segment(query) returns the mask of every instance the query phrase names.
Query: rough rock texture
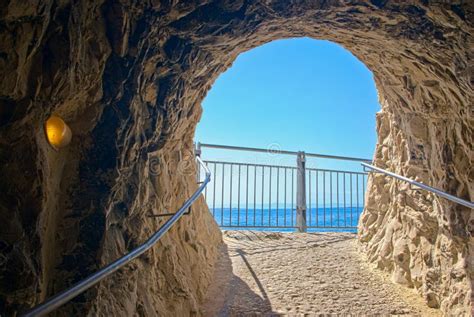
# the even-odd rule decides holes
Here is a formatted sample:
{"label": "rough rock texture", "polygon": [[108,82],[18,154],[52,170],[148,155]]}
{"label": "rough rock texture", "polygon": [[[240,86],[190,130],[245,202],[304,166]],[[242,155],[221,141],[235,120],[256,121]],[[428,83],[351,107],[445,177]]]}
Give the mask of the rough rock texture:
{"label": "rough rock texture", "polygon": [[[466,199],[474,198],[472,72],[473,3],[465,1],[438,2],[422,1],[288,1],[284,0],[238,1],[129,1],[59,2],[45,1],[5,1],[0,4],[0,121],[0,253],[0,310],[11,314],[38,302],[84,276],[143,241],[161,222],[146,216],[149,212],[174,211],[195,188],[193,172],[179,167],[189,159],[194,130],[201,113],[200,103],[217,76],[229,67],[239,53],[275,39],[304,36],[334,41],[346,47],[373,71],[383,109],[378,115],[378,143],[374,160],[377,165],[429,183]],[[373,262],[392,273],[395,281],[418,289],[432,307],[439,305],[448,314],[469,315],[471,302],[470,282],[474,276],[474,220],[471,211],[424,193],[412,192],[404,185],[376,174],[369,182],[367,208],[360,222],[360,238]],[[221,236],[202,202],[163,239],[159,246],[132,265],[60,310],[64,314],[132,315],[183,315],[198,309]],[[52,112],[63,117],[70,125],[74,135],[70,147],[56,152],[46,145],[41,125]]]}
{"label": "rough rock texture", "polygon": [[[176,73],[176,63],[166,61],[159,28],[151,27],[159,12],[145,12],[144,8],[124,6],[117,3],[42,3],[37,6],[13,1],[1,9],[0,62],[3,78],[0,88],[2,116],[1,137],[0,224],[0,311],[9,315],[37,303],[77,281],[146,240],[167,218],[149,218],[150,213],[174,212],[197,188],[194,171],[184,168],[192,158],[192,140],[194,127],[200,116],[200,108],[190,106],[201,94],[191,87],[185,91],[176,87],[170,74]],[[192,214],[181,219],[177,228],[172,229],[155,248],[113,277],[61,309],[63,315],[91,313],[129,316],[134,312],[150,316],[157,314],[181,316],[197,310],[206,288],[221,234],[201,200],[193,209]],[[52,112],[62,116],[70,125],[74,135],[70,146],[57,152],[45,143],[42,124]],[[177,98],[189,105],[184,108],[176,102]]]}

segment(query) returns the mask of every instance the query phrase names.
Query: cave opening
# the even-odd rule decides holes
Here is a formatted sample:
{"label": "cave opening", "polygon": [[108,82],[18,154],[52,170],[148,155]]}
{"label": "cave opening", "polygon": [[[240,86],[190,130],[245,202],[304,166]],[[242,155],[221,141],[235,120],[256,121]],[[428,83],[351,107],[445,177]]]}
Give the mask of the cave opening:
{"label": "cave opening", "polygon": [[254,147],[264,147],[276,143],[282,148],[295,148],[300,147],[313,152],[336,153],[362,157],[372,157],[376,141],[375,114],[380,108],[372,73],[354,56],[340,45],[331,42],[306,38],[291,38],[293,39],[275,40],[240,54],[229,69],[219,75],[202,102],[203,113],[197,125],[194,137],[194,142],[240,145]]}
{"label": "cave opening", "polygon": [[[331,42],[302,37],[277,40],[264,44],[240,54],[229,68],[218,77],[202,102],[203,114],[197,126],[194,140],[202,157],[213,172],[213,179],[205,192],[205,198],[216,222],[223,228],[291,231],[295,223],[296,197],[299,191],[306,191],[307,225],[311,231],[356,231],[357,223],[363,206],[367,175],[358,161],[308,157],[305,164],[306,172],[305,188],[294,191],[296,179],[293,170],[285,167],[296,165],[296,155],[280,155],[279,151],[291,149],[308,152],[349,157],[365,157],[367,162],[372,159],[376,141],[375,114],[380,108],[372,73],[354,56],[341,46]],[[234,146],[265,149],[264,152],[235,150]],[[322,221],[327,217],[330,221]]]}
{"label": "cave opening", "polygon": [[[182,156],[193,151],[193,138],[201,113],[201,102],[218,76],[243,52],[275,40],[296,37],[324,39],[344,46],[373,71],[382,110],[376,115],[377,138],[373,164],[441,188],[449,193],[473,201],[472,101],[472,5],[418,1],[403,3],[395,1],[235,1],[217,0],[204,3],[155,1],[151,3],[104,2],[41,4],[27,8],[19,2],[11,1],[0,10],[2,24],[0,62],[3,78],[0,88],[1,138],[0,188],[1,250],[0,309],[10,315],[30,307],[92,273],[147,239],[162,222],[148,217],[149,212],[175,211],[196,187],[194,175],[176,173]],[[472,212],[427,193],[418,192],[377,174],[368,180],[366,205],[359,224],[358,239],[371,264],[390,273],[393,281],[417,290],[429,305],[451,315],[469,315],[471,308],[473,269]],[[182,219],[162,240],[156,249],[62,308],[58,315],[84,314],[127,315],[131,314],[183,316],[198,312],[222,238],[202,200],[192,207],[197,211]],[[58,115],[71,127],[72,139],[68,147],[55,152],[44,139],[43,123],[52,115]],[[159,162],[156,175],[149,177],[149,162]]]}

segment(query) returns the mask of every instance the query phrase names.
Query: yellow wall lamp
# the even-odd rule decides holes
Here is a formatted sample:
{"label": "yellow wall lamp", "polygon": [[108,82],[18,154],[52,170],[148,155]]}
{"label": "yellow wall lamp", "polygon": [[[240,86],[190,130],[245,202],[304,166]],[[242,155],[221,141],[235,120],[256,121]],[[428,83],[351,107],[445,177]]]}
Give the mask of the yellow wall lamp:
{"label": "yellow wall lamp", "polygon": [[71,130],[67,124],[63,120],[63,119],[55,115],[53,115],[45,122],[44,127],[45,132],[48,143],[56,150],[58,150],[66,146],[70,143],[72,136]]}

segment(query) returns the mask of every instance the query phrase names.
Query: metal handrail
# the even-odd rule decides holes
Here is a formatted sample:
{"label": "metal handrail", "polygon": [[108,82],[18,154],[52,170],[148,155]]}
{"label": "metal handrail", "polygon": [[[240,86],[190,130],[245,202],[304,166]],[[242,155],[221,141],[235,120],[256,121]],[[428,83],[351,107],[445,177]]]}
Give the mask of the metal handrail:
{"label": "metal handrail", "polygon": [[210,181],[211,175],[209,170],[198,155],[196,158],[199,163],[205,170],[205,179],[199,187],[193,194],[171,218],[156,232],[144,243],[127,254],[116,260],[68,289],[63,291],[25,313],[23,316],[27,317],[34,316],[41,316],[53,311],[75,297],[96,284],[108,276],[129,263],[147,251],[157,243],[160,239],[181,217],[203,191],[206,186]]}
{"label": "metal handrail", "polygon": [[433,193],[439,196],[454,202],[460,204],[469,208],[474,209],[474,203],[460,198],[447,193],[443,191],[408,178],[383,169],[366,163],[361,163],[361,165],[368,168],[384,174],[406,182],[412,185],[423,189]]}
{"label": "metal handrail", "polygon": [[[218,149],[224,149],[241,151],[245,151],[265,153],[279,154],[292,155],[298,155],[299,151],[292,151],[276,149],[268,149],[248,147],[233,146],[225,145],[221,145],[202,143],[198,143],[198,147],[204,147]],[[373,161],[370,159],[340,156],[311,153],[306,153],[305,151],[305,156],[309,157],[313,157],[329,159],[346,160],[350,161],[369,162]]]}

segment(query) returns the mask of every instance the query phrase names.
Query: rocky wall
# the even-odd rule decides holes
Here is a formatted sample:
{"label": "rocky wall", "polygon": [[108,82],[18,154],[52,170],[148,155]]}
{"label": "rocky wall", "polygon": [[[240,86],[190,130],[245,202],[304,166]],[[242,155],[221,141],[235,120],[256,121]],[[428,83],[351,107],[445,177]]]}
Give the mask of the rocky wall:
{"label": "rocky wall", "polygon": [[[275,39],[304,36],[333,41],[347,48],[373,71],[383,110],[377,115],[378,142],[374,157],[374,164],[430,184],[471,201],[474,195],[473,145],[472,60],[473,4],[463,1],[440,2],[424,1],[270,1],[147,1],[137,2],[112,0],[103,2],[7,1],[0,4],[0,69],[3,77],[0,86],[0,224],[0,310],[11,315],[36,303],[80,279],[145,240],[163,221],[147,215],[176,210],[196,187],[194,172],[179,167],[190,159],[194,131],[201,114],[200,103],[218,75],[227,69],[240,53]],[[471,281],[473,277],[473,212],[380,175],[369,177],[367,205],[359,225],[359,238],[372,263],[392,274],[394,281],[417,289],[430,305],[454,315],[468,315],[471,308]],[[128,315],[174,315],[199,314],[199,304],[205,292],[221,235],[202,201],[148,254],[59,310],[59,314]],[[74,136],[70,146],[57,152],[46,145],[42,124],[52,113],[62,116],[70,125]]]}

